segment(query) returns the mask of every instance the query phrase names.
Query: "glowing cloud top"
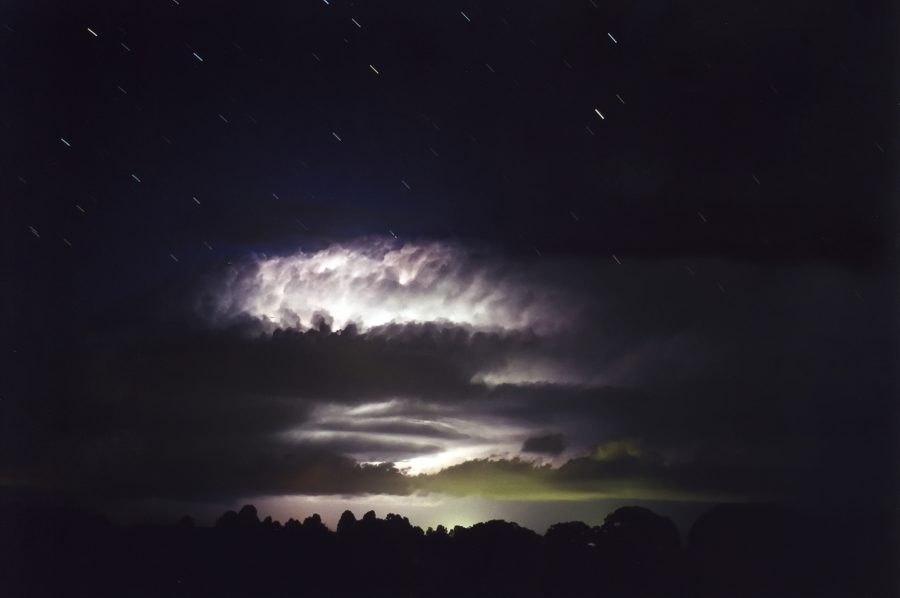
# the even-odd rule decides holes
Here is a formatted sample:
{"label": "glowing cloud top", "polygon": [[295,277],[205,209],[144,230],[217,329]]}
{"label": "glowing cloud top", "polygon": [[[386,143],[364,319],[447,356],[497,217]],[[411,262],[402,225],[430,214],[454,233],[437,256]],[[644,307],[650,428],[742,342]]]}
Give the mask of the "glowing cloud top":
{"label": "glowing cloud top", "polygon": [[334,330],[342,330],[352,323],[362,331],[388,324],[439,322],[485,329],[543,329],[559,326],[557,304],[563,300],[557,291],[529,280],[522,271],[453,245],[438,243],[400,243],[383,239],[367,239],[345,244],[336,244],[312,253],[298,252],[289,256],[255,258],[250,267],[234,271],[232,277],[217,294],[220,311],[228,315],[247,314],[284,328],[307,328],[324,321]]}

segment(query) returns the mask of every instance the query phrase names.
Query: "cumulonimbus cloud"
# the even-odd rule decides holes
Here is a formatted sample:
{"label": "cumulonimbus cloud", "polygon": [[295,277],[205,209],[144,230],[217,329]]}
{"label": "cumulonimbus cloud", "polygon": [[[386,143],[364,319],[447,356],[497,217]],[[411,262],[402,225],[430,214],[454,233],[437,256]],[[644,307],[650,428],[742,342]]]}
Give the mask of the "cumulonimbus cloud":
{"label": "cumulonimbus cloud", "polygon": [[572,313],[572,302],[565,292],[539,280],[515,264],[486,256],[458,245],[436,242],[401,242],[379,238],[366,238],[333,245],[310,253],[302,251],[279,257],[256,256],[248,265],[234,270],[221,286],[213,291],[219,316],[247,315],[282,328],[311,328],[326,324],[336,331],[353,325],[362,331],[389,324],[438,322],[481,329],[523,330],[547,330],[565,324],[562,313]]}

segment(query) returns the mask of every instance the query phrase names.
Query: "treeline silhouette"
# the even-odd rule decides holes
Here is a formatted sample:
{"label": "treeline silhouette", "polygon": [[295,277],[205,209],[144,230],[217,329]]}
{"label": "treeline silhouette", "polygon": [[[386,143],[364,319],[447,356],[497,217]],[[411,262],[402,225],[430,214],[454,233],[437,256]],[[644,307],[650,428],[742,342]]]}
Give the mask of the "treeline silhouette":
{"label": "treeline silhouette", "polygon": [[890,519],[857,516],[823,519],[775,505],[719,505],[696,520],[683,543],[673,522],[642,507],[623,507],[608,515],[602,525],[592,527],[579,521],[553,524],[543,536],[509,521],[494,520],[467,527],[422,529],[394,513],[380,519],[371,510],[359,519],[346,510],[334,531],[325,526],[318,514],[281,524],[267,517],[261,521],[253,505],[223,514],[212,527],[198,527],[188,516],[172,526],[119,527],[100,517],[72,509],[6,508],[0,514],[0,596],[258,597],[319,596],[583,596],[661,597],[896,596],[897,584],[896,539]]}

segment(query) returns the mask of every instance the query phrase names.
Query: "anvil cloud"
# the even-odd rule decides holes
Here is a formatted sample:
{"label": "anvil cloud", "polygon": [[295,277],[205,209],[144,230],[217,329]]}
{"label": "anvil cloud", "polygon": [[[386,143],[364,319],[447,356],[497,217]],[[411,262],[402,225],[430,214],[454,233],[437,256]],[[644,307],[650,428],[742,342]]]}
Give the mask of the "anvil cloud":
{"label": "anvil cloud", "polygon": [[334,244],[319,250],[275,257],[258,257],[239,271],[218,292],[219,308],[227,313],[244,313],[281,327],[306,328],[324,323],[334,330],[342,330],[351,324],[363,331],[388,324],[435,322],[484,329],[522,330],[555,328],[569,321],[562,306],[572,307],[561,290],[523,275],[512,267],[486,255],[452,244],[433,242],[398,242],[385,239],[366,239],[359,241]]}

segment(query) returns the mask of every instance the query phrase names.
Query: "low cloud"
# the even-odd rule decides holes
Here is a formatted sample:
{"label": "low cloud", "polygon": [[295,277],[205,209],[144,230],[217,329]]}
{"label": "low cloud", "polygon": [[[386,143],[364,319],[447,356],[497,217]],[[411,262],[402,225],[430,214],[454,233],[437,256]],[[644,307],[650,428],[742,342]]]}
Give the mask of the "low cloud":
{"label": "low cloud", "polygon": [[563,434],[558,433],[556,434],[549,434],[527,438],[522,445],[522,452],[527,453],[536,453],[552,455],[559,455],[566,447],[566,442]]}
{"label": "low cloud", "polygon": [[[704,462],[668,462],[658,455],[604,457],[598,458],[600,451],[566,460],[559,467],[522,458],[502,459],[477,459],[454,465],[436,473],[412,478],[410,487],[420,492],[434,492],[454,496],[474,496],[525,501],[561,501],[607,499],[713,502],[730,501],[794,501],[808,479],[772,478],[764,467]],[[614,440],[613,444],[628,443]]]}

